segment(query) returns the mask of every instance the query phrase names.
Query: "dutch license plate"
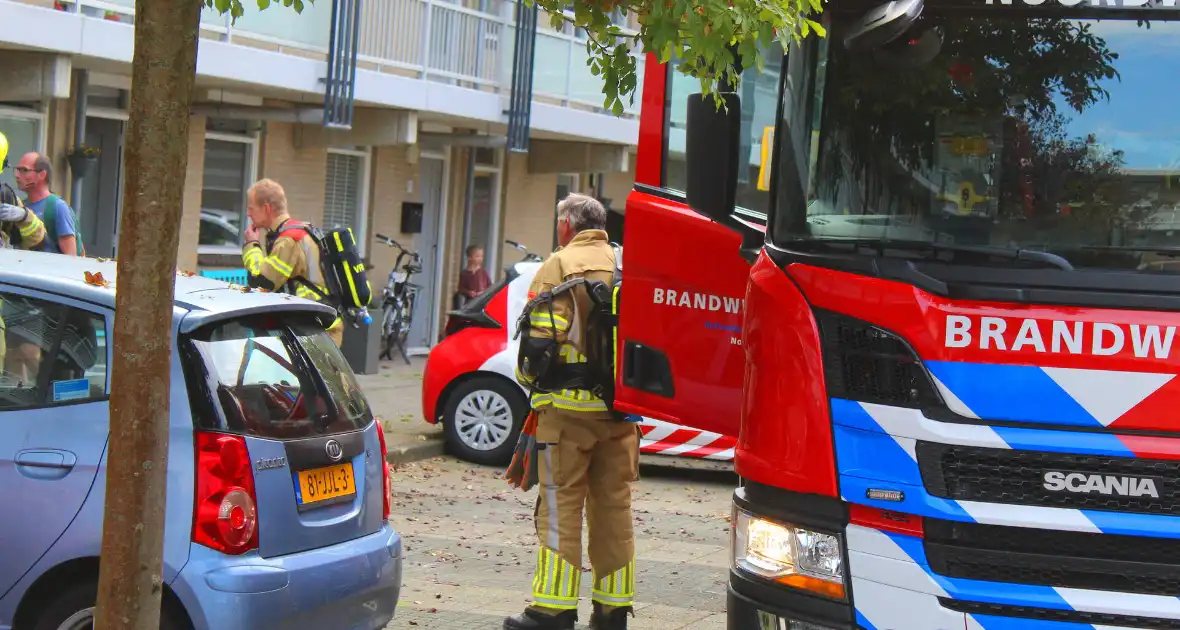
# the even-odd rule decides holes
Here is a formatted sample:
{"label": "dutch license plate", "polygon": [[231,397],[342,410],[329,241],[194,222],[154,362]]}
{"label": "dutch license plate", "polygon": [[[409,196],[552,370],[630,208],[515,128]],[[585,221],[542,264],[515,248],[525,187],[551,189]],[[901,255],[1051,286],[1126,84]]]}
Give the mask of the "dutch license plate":
{"label": "dutch license plate", "polygon": [[351,463],[337,465],[301,471],[297,471],[297,476],[300,493],[300,505],[306,505],[340,497],[354,495],[356,491],[353,467]]}

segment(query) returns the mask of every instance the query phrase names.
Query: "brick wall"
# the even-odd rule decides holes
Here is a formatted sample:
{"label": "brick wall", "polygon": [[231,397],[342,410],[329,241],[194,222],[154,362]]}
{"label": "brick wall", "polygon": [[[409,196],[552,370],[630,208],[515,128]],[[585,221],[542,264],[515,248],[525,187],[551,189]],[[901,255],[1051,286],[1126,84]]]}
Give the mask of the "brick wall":
{"label": "brick wall", "polygon": [[200,225],[200,214],[204,173],[205,139],[206,118],[202,116],[191,116],[189,126],[187,168],[184,186],[178,258],[178,269],[197,272],[197,250]]}
{"label": "brick wall", "polygon": [[[375,148],[373,152],[373,171],[367,241],[367,258],[374,268],[368,272],[370,284],[377,295],[374,300],[379,299],[379,289],[383,286],[397,258],[397,250],[374,241],[375,233],[384,233],[413,251],[420,247],[414,236],[400,233],[402,201],[420,201],[420,190],[417,165],[408,163],[406,146],[386,146]],[[413,182],[413,193],[407,192],[409,182]]]}
{"label": "brick wall", "polygon": [[[53,100],[48,108],[47,127],[45,154],[51,161],[53,170],[50,185],[51,190],[65,198],[71,206],[77,205],[72,196],[72,176],[67,157],[70,148],[73,144],[74,108],[74,98]],[[22,157],[23,151],[9,154],[10,163],[14,165]]]}
{"label": "brick wall", "polygon": [[633,188],[635,177],[635,160],[633,155],[630,161],[631,170],[624,172],[608,173],[604,175],[603,196],[611,200],[612,209],[619,212],[624,212],[626,200]]}
{"label": "brick wall", "polygon": [[322,147],[296,148],[294,144],[294,134],[293,123],[267,123],[260,145],[259,176],[273,179],[282,185],[286,193],[289,213],[294,218],[314,223],[320,222],[323,217],[327,156],[327,149]]}
{"label": "brick wall", "polygon": [[[502,239],[514,240],[523,244],[532,252],[545,256],[552,250],[558,176],[554,174],[534,174],[528,172],[527,155],[509,155],[509,160],[505,183],[507,193],[502,211]],[[500,257],[500,267],[519,261],[522,255],[519,251],[504,245]]]}

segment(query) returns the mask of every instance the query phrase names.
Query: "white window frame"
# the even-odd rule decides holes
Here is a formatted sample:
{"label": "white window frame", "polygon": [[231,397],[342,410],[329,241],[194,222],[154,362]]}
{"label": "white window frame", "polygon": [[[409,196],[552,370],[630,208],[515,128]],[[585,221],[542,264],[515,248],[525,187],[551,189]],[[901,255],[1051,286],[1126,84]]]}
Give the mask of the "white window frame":
{"label": "white window frame", "polygon": [[359,157],[361,161],[360,174],[360,188],[358,192],[359,206],[357,210],[357,225],[351,226],[354,230],[359,255],[363,258],[367,255],[368,249],[367,231],[369,222],[368,218],[372,173],[372,152],[371,147],[364,147],[360,149],[352,148],[332,147],[327,149],[327,153]]}
{"label": "white window frame", "polygon": [[[485,268],[491,270],[498,270],[498,255],[503,245],[502,241],[500,212],[503,189],[503,166],[504,160],[503,149],[497,148],[495,152],[497,166],[492,166],[476,164],[474,170],[476,175],[491,175],[493,184],[492,201],[490,210],[491,214],[489,225],[489,241],[485,255]],[[490,272],[495,282],[498,271]],[[467,191],[468,196],[474,191]]]}
{"label": "white window frame", "polygon": [[25,119],[35,121],[37,125],[37,147],[21,151],[18,147],[9,146],[9,152],[7,158],[9,162],[10,168],[15,168],[22,156],[31,151],[45,154],[48,140],[48,128],[45,102],[37,103],[36,108],[25,108],[6,106],[0,106],[0,116],[17,119]]}
{"label": "white window frame", "polygon": [[[259,153],[259,134],[256,132],[252,134],[240,134],[205,131],[203,141],[214,140],[244,144],[249,146],[247,162],[246,186],[243,192],[243,208],[240,220],[243,227],[243,233],[248,220],[246,213],[247,193],[249,186],[258,179]],[[197,254],[241,254],[241,243],[237,247],[209,245],[200,245],[198,240]],[[202,179],[201,186],[203,192],[204,186],[204,174],[202,168]],[[201,210],[198,206],[198,215]]]}
{"label": "white window frame", "polygon": [[38,125],[38,146],[32,149],[18,153],[13,152],[14,147],[9,147],[8,160],[13,167],[23,154],[32,151],[45,153],[48,140],[47,117],[44,103],[39,103],[35,109],[29,109],[7,106],[0,106],[0,116],[11,118],[22,118],[36,121]]}

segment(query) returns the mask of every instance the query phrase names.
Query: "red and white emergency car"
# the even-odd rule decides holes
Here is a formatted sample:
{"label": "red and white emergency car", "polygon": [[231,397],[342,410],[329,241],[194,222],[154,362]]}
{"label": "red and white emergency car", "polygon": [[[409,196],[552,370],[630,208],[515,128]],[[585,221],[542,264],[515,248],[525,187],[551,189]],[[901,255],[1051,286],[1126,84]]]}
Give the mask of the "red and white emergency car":
{"label": "red and white emergency car", "polygon": [[[509,461],[528,411],[527,393],[513,378],[517,354],[516,321],[527,300],[528,288],[541,262],[519,262],[509,268],[505,278],[452,314],[447,337],[430,352],[424,372],[422,395],[425,419],[431,423],[443,423],[448,451],[464,460],[482,464],[503,465]],[[731,461],[734,455],[735,437],[643,417],[641,451],[645,453]]]}

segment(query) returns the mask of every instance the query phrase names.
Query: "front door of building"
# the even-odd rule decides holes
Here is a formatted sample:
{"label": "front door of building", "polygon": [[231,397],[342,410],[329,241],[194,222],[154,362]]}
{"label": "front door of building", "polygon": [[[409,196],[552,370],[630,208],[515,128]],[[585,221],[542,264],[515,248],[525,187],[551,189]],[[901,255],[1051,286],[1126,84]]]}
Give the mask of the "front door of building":
{"label": "front door of building", "polygon": [[123,173],[123,122],[115,119],[88,117],[86,123],[86,144],[101,150],[97,167],[83,180],[81,202],[76,210],[88,256],[113,257],[117,249],[117,230],[121,212]]}
{"label": "front door of building", "polygon": [[421,287],[414,310],[410,331],[406,341],[407,350],[422,354],[434,345],[434,323],[437,318],[438,306],[436,301],[437,263],[441,254],[438,245],[438,233],[442,209],[444,161],[423,157],[420,161],[421,198],[423,205],[422,231],[416,236],[415,247],[422,259],[422,272],[411,280]]}

